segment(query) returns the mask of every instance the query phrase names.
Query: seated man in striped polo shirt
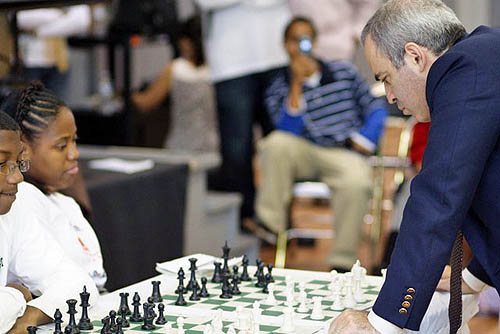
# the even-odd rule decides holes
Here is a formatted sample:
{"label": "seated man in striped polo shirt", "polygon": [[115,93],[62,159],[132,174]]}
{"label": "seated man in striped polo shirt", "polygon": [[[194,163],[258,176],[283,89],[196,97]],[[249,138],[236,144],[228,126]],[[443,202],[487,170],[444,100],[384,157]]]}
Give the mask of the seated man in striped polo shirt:
{"label": "seated man in striped polo shirt", "polygon": [[385,102],[372,96],[367,85],[352,64],[344,61],[323,62],[311,56],[311,52],[316,34],[313,24],[306,18],[294,18],[285,29],[285,47],[290,57],[290,65],[281,75],[276,77],[267,90],[264,103],[277,129],[259,143],[259,154],[262,177],[256,200],[256,210],[259,221],[273,233],[278,233],[287,229],[287,211],[291,199],[294,180],[298,178],[318,177],[329,186],[333,193],[332,206],[334,212],[336,237],[329,262],[332,268],[342,271],[348,270],[356,260],[363,218],[367,214],[372,185],[372,171],[366,160],[368,155],[374,152],[383,129],[387,112]]}

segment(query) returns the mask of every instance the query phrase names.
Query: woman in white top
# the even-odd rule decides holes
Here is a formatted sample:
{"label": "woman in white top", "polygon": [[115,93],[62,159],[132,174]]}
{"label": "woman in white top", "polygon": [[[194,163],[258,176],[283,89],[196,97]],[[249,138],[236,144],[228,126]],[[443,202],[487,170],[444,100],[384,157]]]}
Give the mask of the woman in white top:
{"label": "woman in white top", "polygon": [[73,199],[57,192],[72,185],[78,172],[78,159],[79,155],[76,145],[76,127],[73,115],[60,99],[38,82],[33,82],[28,88],[10,95],[4,103],[2,109],[16,120],[20,127],[22,132],[21,138],[25,147],[27,158],[31,160],[31,167],[25,176],[26,182],[19,185],[18,200],[22,202],[25,208],[34,212],[49,232],[59,243],[72,260],[86,271],[93,279],[98,289],[103,290],[106,279],[100,247],[97,237],[89,222],[85,219],[79,206]]}
{"label": "woman in white top", "polygon": [[219,152],[219,141],[217,130],[215,108],[215,99],[213,87],[210,82],[209,71],[206,65],[203,52],[200,21],[198,17],[193,17],[185,22],[182,26],[177,43],[180,55],[169,64],[152,84],[143,92],[138,92],[132,95],[132,101],[137,110],[144,113],[152,111],[160,105],[170,93],[171,97],[171,115],[172,125],[163,146],[170,149],[209,152]]}

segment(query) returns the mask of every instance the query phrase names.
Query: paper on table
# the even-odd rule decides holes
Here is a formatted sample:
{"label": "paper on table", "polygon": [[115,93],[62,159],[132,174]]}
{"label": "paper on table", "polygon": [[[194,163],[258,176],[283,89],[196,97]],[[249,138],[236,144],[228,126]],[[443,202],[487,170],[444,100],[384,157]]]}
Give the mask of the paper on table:
{"label": "paper on table", "polygon": [[[216,261],[223,263],[223,259],[217,258],[213,256],[202,254],[195,254],[187,256],[181,258],[161,263],[156,263],[156,271],[160,273],[167,274],[177,274],[181,266],[186,274],[188,274],[190,267],[189,258],[197,258],[196,265],[199,271],[205,271],[213,269],[213,263]],[[235,258],[229,259],[228,264],[231,267],[240,263],[241,263],[243,257],[237,257]]]}
{"label": "paper on table", "polygon": [[107,158],[103,159],[90,160],[88,164],[91,169],[96,169],[107,170],[116,172],[120,172],[128,174],[132,174],[152,169],[154,166],[154,161],[150,159],[140,160],[126,160],[118,158]]}

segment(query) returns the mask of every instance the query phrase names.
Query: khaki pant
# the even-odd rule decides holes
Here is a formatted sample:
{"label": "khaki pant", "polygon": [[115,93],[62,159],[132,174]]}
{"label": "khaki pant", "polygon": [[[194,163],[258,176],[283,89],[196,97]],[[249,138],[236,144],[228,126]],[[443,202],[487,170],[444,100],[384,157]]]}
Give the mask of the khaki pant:
{"label": "khaki pant", "polygon": [[335,217],[335,244],[328,262],[332,266],[350,268],[356,259],[361,237],[361,230],[363,219],[368,209],[368,203],[371,196],[372,182],[372,171],[364,156],[344,148],[327,148],[316,145],[305,139],[280,131],[275,131],[260,141],[258,146],[261,169],[261,182],[257,192],[256,205],[256,212],[259,219],[271,230],[276,233],[287,230],[287,216],[292,194],[295,178],[308,178],[318,176],[332,191],[333,197],[331,202]]}

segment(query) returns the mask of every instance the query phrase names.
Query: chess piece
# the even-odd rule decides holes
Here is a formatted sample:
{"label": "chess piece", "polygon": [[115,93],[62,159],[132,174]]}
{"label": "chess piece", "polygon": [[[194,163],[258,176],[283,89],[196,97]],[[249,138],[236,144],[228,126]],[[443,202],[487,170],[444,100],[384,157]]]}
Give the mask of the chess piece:
{"label": "chess piece", "polygon": [[231,292],[232,295],[241,295],[241,291],[239,289],[238,285],[239,279],[237,271],[233,273],[232,287]]}
{"label": "chess piece", "polygon": [[189,299],[189,300],[194,301],[199,301],[200,299],[200,297],[198,293],[198,288],[196,281],[192,289],[192,294]]}
{"label": "chess piece", "polygon": [[64,333],[62,331],[61,325],[63,321],[62,318],[62,314],[59,309],[56,309],[54,316],[55,329],[54,330],[53,334],[60,334]]}
{"label": "chess piece", "polygon": [[167,322],[164,327],[164,333],[167,334],[171,334],[172,332],[172,327],[171,323]]}
{"label": "chess piece", "polygon": [[27,329],[28,334],[36,334],[38,328],[35,326],[28,326]]}
{"label": "chess piece", "polygon": [[223,253],[223,257],[224,265],[222,269],[222,274],[230,274],[228,263],[229,255],[231,248],[229,248],[226,241],[224,246],[222,247]]}
{"label": "chess piece", "polygon": [[236,309],[237,317],[237,326],[240,331],[249,329],[249,318],[247,314],[243,312],[243,308],[242,306],[238,306]]}
{"label": "chess piece", "polygon": [[77,334],[81,333],[76,323],[75,316],[76,312],[77,314],[76,308],[77,300],[73,299],[70,299],[65,302],[69,305],[68,306],[69,322],[64,331],[65,334]]}
{"label": "chess piece", "polygon": [[258,280],[256,284],[254,285],[257,287],[263,288],[265,285],[265,277],[263,271],[263,264],[261,263],[258,268],[257,271],[257,280]]}
{"label": "chess piece", "polygon": [[184,328],[184,318],[181,316],[177,318],[177,334],[183,334],[185,333]]}
{"label": "chess piece", "polygon": [[123,305],[119,311],[119,313],[122,319],[122,328],[126,328],[130,327],[130,324],[126,317],[127,313],[127,309],[125,305]]}
{"label": "chess piece", "polygon": [[231,325],[230,326],[229,324],[228,329],[226,333],[229,334],[236,334],[235,328]]}
{"label": "chess piece", "polygon": [[101,318],[102,328],[100,332],[102,334],[107,334],[111,333],[110,323],[110,319],[109,316],[107,316],[102,319]]}
{"label": "chess piece", "polygon": [[276,304],[276,300],[274,294],[274,290],[275,286],[274,283],[270,283],[269,285],[268,283],[268,294],[267,298],[265,302],[265,304],[271,305],[275,305]]}
{"label": "chess piece", "polygon": [[269,292],[268,287],[268,286],[271,282],[271,280],[272,278],[270,273],[267,273],[265,276],[264,282],[264,286],[262,291],[263,293],[267,293]]}
{"label": "chess piece", "polygon": [[242,261],[243,267],[243,271],[240,277],[240,280],[243,281],[250,281],[251,279],[251,278],[248,273],[248,270],[249,260],[247,256],[248,255],[244,255]]}
{"label": "chess piece", "polygon": [[83,291],[84,292],[80,293],[81,302],[80,306],[82,307],[82,315],[80,320],[78,324],[78,328],[81,330],[92,330],[93,326],[90,319],[88,315],[88,308],[90,305],[89,303],[90,293],[87,292],[86,286],[84,286]]}
{"label": "chess piece", "polygon": [[186,288],[188,291],[192,291],[194,287],[197,287],[198,285],[197,281],[196,280],[196,272],[197,268],[196,265],[197,259],[195,258],[191,258],[189,259],[190,263],[190,274],[191,272],[190,280],[187,285]]}
{"label": "chess piece", "polygon": [[307,294],[305,291],[301,291],[299,294],[299,307],[297,310],[297,312],[302,313],[307,313],[309,312],[309,308],[307,306]]}
{"label": "chess piece", "polygon": [[128,298],[129,294],[125,292],[123,292],[119,294],[120,296],[120,305],[118,309],[119,310],[123,309],[122,308],[122,307],[126,307],[126,315],[130,315],[131,313],[131,311],[128,305]]}
{"label": "chess piece", "polygon": [[281,332],[288,333],[293,333],[295,330],[293,322],[293,308],[289,306],[290,307],[285,308],[284,311],[282,327],[280,329]]}
{"label": "chess piece", "polygon": [[342,287],[340,284],[336,284],[333,289],[333,293],[332,300],[333,298],[333,303],[330,308],[331,310],[336,311],[343,311],[344,309],[344,305],[342,301],[341,294]]}
{"label": "chess piece", "polygon": [[156,324],[161,325],[163,325],[168,322],[167,321],[164,315],[164,309],[165,307],[163,303],[160,303],[158,306],[158,310],[159,314],[157,320],[156,319]]}
{"label": "chess piece", "polygon": [[123,321],[121,317],[118,317],[116,320],[117,327],[115,328],[117,328],[115,333],[118,334],[124,334],[122,327],[122,323]]}
{"label": "chess piece", "polygon": [[356,305],[356,300],[354,299],[353,290],[353,280],[352,273],[347,273],[343,275],[346,277],[345,286],[346,290],[346,294],[343,302],[345,307],[350,309],[355,307]]}
{"label": "chess piece", "polygon": [[234,265],[233,268],[233,278],[235,274],[238,278],[238,283],[241,283],[241,280],[239,276],[239,267],[236,265]]}
{"label": "chess piece", "polygon": [[260,304],[258,301],[254,301],[254,302],[252,305],[252,314],[254,323],[256,322],[260,323],[261,313]]}
{"label": "chess piece", "polygon": [[130,320],[132,322],[141,322],[143,319],[141,315],[139,310],[139,306],[141,305],[140,301],[140,297],[138,293],[136,291],[133,297],[133,304],[132,302],[133,308],[133,314],[131,315]]}
{"label": "chess piece", "polygon": [[148,303],[144,303],[143,306],[144,315],[143,320],[143,325],[140,327],[144,330],[152,330],[156,329],[156,327],[153,323],[155,315],[153,308],[154,308],[154,304]]}
{"label": "chess piece", "polygon": [[206,283],[207,285],[207,279],[206,277],[202,277],[201,280],[201,285],[202,283],[200,294],[201,297],[205,298],[210,296],[210,295],[207,290]]}
{"label": "chess piece", "polygon": [[176,291],[176,292],[178,295],[178,297],[175,303],[175,305],[180,306],[186,306],[187,304],[187,303],[184,298],[183,291],[183,289],[180,285],[179,287]]}
{"label": "chess piece", "polygon": [[275,281],[272,275],[272,271],[274,267],[273,266],[272,264],[268,264],[267,266],[268,272],[270,278],[269,282],[274,283]]}
{"label": "chess piece", "polygon": [[110,328],[112,332],[116,332],[117,327],[116,320],[116,315],[117,315],[115,311],[113,310],[112,309],[109,313],[110,321]]}
{"label": "chess piece", "polygon": [[153,286],[151,298],[152,298],[153,303],[158,303],[162,301],[163,299],[160,292],[160,286],[161,282],[159,281],[153,281],[151,282]]}
{"label": "chess piece", "polygon": [[322,308],[322,297],[320,296],[314,296],[313,299],[313,309],[311,315],[311,319],[316,320],[323,320],[324,318],[324,316]]}
{"label": "chess piece", "polygon": [[214,273],[211,281],[214,283],[218,283],[222,282],[222,272],[221,266],[223,265],[219,262],[214,262],[215,270],[214,268]]}
{"label": "chess piece", "polygon": [[254,277],[257,277],[261,267],[262,261],[260,258],[257,258],[256,261],[256,265],[257,269],[254,275]]}
{"label": "chess piece", "polygon": [[231,289],[229,285],[228,279],[228,275],[223,275],[222,288],[222,293],[220,296],[220,298],[224,299],[228,299],[232,298]]}
{"label": "chess piece", "polygon": [[185,274],[182,267],[181,267],[178,272],[178,279],[179,283],[177,288],[174,292],[178,294],[179,292],[186,293],[187,291],[188,290],[184,287],[184,283],[183,283],[185,276]]}

